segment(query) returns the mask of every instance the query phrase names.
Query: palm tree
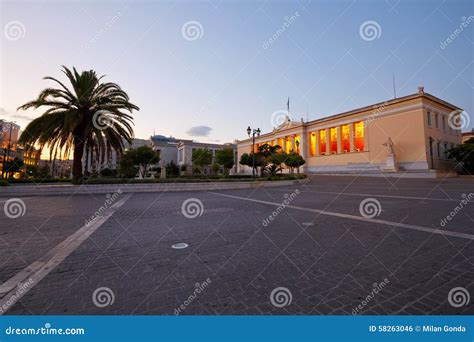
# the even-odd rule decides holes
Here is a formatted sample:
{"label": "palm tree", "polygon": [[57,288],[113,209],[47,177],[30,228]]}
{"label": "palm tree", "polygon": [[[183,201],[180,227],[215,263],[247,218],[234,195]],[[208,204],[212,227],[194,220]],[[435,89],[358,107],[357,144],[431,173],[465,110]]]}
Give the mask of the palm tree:
{"label": "palm tree", "polygon": [[17,108],[23,110],[33,108],[46,107],[45,112],[39,117],[30,122],[20,137],[20,142],[26,144],[38,144],[40,148],[48,147],[53,155],[58,151],[67,157],[73,148],[73,182],[80,182],[83,176],[82,169],[82,159],[84,152],[93,152],[103,156],[110,153],[113,148],[120,154],[123,152],[125,140],[130,143],[133,136],[132,121],[132,110],[140,110],[137,106],[129,102],[129,97],[117,84],[109,82],[100,82],[104,76],[98,77],[95,71],[91,70],[78,73],[76,69],[71,70],[63,65],[62,70],[67,77],[73,89],[70,89],[56,78],[50,77],[43,78],[55,82],[61,87],[57,88],[47,88],[41,91],[38,98]]}

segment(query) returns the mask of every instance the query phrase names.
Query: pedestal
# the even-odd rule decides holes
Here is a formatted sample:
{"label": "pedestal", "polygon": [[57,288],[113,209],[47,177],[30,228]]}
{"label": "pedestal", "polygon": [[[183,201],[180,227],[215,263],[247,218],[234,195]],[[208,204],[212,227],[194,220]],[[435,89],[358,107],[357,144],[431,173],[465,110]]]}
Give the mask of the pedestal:
{"label": "pedestal", "polygon": [[386,162],[385,171],[396,171],[398,170],[396,162],[395,155],[393,154],[388,154],[386,158]]}

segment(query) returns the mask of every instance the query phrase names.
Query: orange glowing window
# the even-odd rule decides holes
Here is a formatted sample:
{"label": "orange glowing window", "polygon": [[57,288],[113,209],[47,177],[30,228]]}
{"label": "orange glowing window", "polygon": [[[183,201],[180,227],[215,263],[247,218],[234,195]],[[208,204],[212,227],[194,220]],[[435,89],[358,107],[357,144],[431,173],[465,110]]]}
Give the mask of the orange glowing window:
{"label": "orange glowing window", "polygon": [[349,152],[350,152],[350,129],[349,125],[342,125],[341,128],[341,133],[342,151],[346,153]]}
{"label": "orange glowing window", "polygon": [[325,131],[324,129],[319,131],[319,142],[320,140],[319,146],[320,150],[320,154],[325,154],[326,152],[326,129]]}
{"label": "orange glowing window", "polygon": [[293,146],[292,145],[292,141],[290,137],[287,137],[286,140],[286,152],[288,153],[294,150]]}
{"label": "orange glowing window", "polygon": [[333,153],[337,153],[337,128],[335,127],[331,128],[330,129],[330,152]]}
{"label": "orange glowing window", "polygon": [[277,140],[277,144],[280,148],[280,151],[282,151],[284,147],[283,142],[283,138],[278,138]]}
{"label": "orange glowing window", "polygon": [[316,154],[316,134],[315,132],[311,132],[310,134],[309,132],[310,149],[310,156],[315,156]]}
{"label": "orange glowing window", "polygon": [[301,143],[300,139],[300,135],[296,135],[294,139],[295,141],[295,149],[296,153],[300,154]]}
{"label": "orange glowing window", "polygon": [[364,133],[365,135],[364,128],[364,124],[361,120],[361,122],[354,123],[354,140],[355,150],[359,152],[360,152],[364,150]]}

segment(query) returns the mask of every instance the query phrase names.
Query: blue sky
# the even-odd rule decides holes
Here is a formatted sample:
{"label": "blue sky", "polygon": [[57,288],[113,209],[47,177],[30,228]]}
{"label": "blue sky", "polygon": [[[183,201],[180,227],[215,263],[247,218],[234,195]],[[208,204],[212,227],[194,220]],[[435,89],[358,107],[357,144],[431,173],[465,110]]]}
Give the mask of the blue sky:
{"label": "blue sky", "polygon": [[[1,96],[2,118],[15,120],[23,126],[41,112],[29,111],[16,114],[15,108],[36,96],[40,90],[49,85],[42,77],[48,75],[61,78],[60,65],[75,66],[79,69],[93,69],[122,86],[141,110],[135,114],[135,136],[145,139],[154,133],[204,141],[228,142],[246,137],[247,125],[267,131],[272,127],[272,112],[284,109],[289,95],[292,118],[298,120],[307,116],[311,120],[393,98],[392,73],[395,77],[398,96],[414,93],[419,85],[425,85],[425,91],[465,109],[470,116],[470,127],[474,125],[474,16],[473,1],[266,1],[207,1],[75,1],[1,1],[1,20],[3,32],[1,39]],[[183,25],[191,21],[197,22],[198,39],[192,40],[182,32]],[[360,35],[360,26],[367,21],[376,22],[376,37]],[[21,22],[19,39],[9,37],[5,29],[12,22]],[[469,22],[443,49],[440,45],[464,22]],[[287,20],[291,22],[283,32],[277,33]]]}

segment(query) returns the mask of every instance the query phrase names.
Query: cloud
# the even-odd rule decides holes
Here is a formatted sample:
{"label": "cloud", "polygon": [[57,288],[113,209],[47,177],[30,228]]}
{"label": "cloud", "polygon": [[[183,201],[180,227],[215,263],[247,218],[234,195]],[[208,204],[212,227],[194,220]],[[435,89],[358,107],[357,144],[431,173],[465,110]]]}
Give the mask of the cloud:
{"label": "cloud", "polygon": [[17,113],[13,114],[10,113],[2,107],[0,107],[0,116],[11,117],[9,118],[25,120],[29,121],[33,119],[33,118],[27,115]]}
{"label": "cloud", "polygon": [[186,133],[191,136],[200,137],[205,137],[209,136],[209,135],[213,129],[211,127],[202,125],[204,126],[195,126],[190,128]]}

